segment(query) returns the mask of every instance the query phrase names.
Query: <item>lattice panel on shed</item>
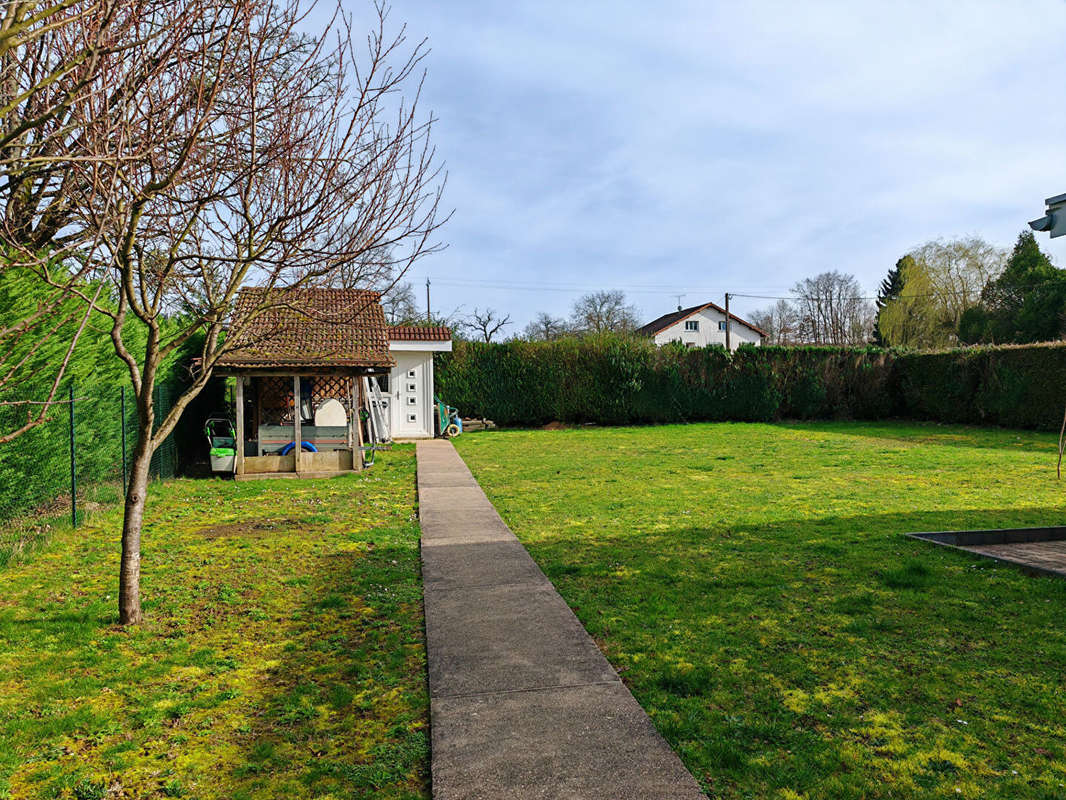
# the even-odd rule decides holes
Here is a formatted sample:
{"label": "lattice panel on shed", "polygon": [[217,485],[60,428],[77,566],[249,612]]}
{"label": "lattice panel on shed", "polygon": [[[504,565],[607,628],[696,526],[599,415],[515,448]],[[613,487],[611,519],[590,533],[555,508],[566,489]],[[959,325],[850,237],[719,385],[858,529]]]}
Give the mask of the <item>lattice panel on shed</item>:
{"label": "lattice panel on shed", "polygon": [[338,399],[346,409],[350,411],[352,386],[353,377],[347,376],[334,376],[315,376],[311,378],[312,384],[312,402],[316,410],[327,399]]}
{"label": "lattice panel on shed", "polygon": [[[262,420],[275,424],[287,424],[293,422],[292,402],[293,394],[293,378],[288,376],[268,376],[255,378],[260,402],[259,406]],[[335,399],[339,401],[347,412],[351,412],[351,396],[353,381],[352,376],[312,376],[301,380],[310,382],[312,407],[316,412],[326,400]]]}
{"label": "lattice panel on shed", "polygon": [[283,376],[270,376],[255,378],[259,395],[259,405],[262,419],[271,423],[292,423],[293,419],[292,407],[293,389],[293,382],[291,377]]}

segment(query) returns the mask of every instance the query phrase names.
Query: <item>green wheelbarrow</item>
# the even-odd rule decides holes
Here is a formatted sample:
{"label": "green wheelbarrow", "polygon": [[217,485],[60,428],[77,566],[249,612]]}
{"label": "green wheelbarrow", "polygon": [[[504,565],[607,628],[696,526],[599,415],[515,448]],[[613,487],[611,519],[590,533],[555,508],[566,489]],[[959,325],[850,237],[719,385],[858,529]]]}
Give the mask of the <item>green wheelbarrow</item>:
{"label": "green wheelbarrow", "polygon": [[437,427],[439,436],[446,439],[456,436],[462,433],[462,422],[457,408],[449,406],[435,396],[434,399],[437,411]]}

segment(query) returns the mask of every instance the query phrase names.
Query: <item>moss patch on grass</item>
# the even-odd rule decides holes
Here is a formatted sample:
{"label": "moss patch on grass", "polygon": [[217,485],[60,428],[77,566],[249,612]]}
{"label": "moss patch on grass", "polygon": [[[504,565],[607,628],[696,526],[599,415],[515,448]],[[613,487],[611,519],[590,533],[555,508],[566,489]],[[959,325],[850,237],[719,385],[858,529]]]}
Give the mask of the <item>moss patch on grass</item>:
{"label": "moss patch on grass", "polygon": [[456,439],[457,447],[494,503],[603,649],[660,730],[713,798],[1056,798],[1066,796],[1066,580],[1030,577],[1009,567],[905,538],[903,532],[1064,524],[1064,486],[1055,479],[1056,442],[1050,435],[930,425],[823,423],[790,425],[720,424],[610,429],[476,433]]}
{"label": "moss patch on grass", "polygon": [[117,625],[116,597],[121,511],[101,512],[76,531],[60,530],[0,571],[0,797],[117,798],[428,798],[428,711],[412,446],[398,446],[367,472],[335,479],[276,481],[181,480],[152,486],[143,539],[143,601],[147,623],[125,631]]}

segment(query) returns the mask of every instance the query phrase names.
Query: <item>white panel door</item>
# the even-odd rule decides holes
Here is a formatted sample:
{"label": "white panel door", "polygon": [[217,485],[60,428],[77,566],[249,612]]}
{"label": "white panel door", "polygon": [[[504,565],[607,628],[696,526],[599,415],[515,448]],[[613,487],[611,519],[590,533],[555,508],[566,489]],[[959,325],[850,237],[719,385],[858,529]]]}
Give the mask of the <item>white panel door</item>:
{"label": "white panel door", "polygon": [[392,396],[393,414],[393,438],[428,436],[433,435],[429,428],[429,401],[426,396],[425,385],[426,376],[425,355],[421,353],[393,352],[397,364],[390,376],[390,392]]}

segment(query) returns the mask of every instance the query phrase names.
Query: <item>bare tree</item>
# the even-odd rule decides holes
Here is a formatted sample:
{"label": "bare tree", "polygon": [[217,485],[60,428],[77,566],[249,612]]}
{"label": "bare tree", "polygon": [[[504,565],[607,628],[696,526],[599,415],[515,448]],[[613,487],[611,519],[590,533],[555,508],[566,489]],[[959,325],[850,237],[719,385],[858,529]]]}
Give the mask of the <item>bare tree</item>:
{"label": "bare tree", "polygon": [[[408,48],[403,33],[387,36],[387,11],[381,5],[361,53],[351,38],[352,20],[338,10],[329,29],[314,39],[296,33],[306,13],[297,0],[257,3],[222,0],[187,0],[178,28],[171,30],[163,5],[137,27],[123,55],[137,62],[174,36],[182,41],[181,56],[138,88],[138,100],[113,124],[90,129],[68,167],[77,171],[71,205],[89,228],[102,234],[77,254],[96,282],[70,291],[110,323],[111,339],[132,380],[139,425],[125,501],[119,600],[120,622],[140,622],[140,543],[151,454],[173,429],[187,405],[205,386],[218,359],[242,339],[243,330],[230,322],[237,291],[250,284],[262,288],[248,321],[289,302],[291,290],[335,284],[340,271],[363,263],[362,285],[380,283],[382,265],[367,255],[388,249],[393,280],[417,258],[432,251],[442,182],[429,141],[430,123],[416,112],[424,43]],[[163,418],[157,419],[152,396],[162,360],[197,336],[202,337],[199,372]],[[128,319],[135,317],[148,333],[143,350],[132,353],[125,340]],[[110,113],[105,98],[94,97],[79,111],[89,118]],[[124,81],[124,61],[113,64],[108,83]],[[41,264],[37,274],[52,287],[62,284]],[[98,282],[108,285],[106,301],[89,290]],[[160,36],[149,36],[159,24],[169,25]]]}
{"label": "bare tree", "polygon": [[[402,280],[404,263],[398,262],[391,247],[381,246],[364,253],[356,262],[340,266],[332,277],[330,285],[339,288],[377,290],[381,295],[381,302],[388,325],[425,324],[425,315],[420,311],[414,289],[410,282]],[[373,276],[375,282],[370,287],[366,283],[368,276]]]}
{"label": "bare tree", "polygon": [[767,339],[766,344],[775,345],[789,345],[797,343],[799,338],[799,316],[795,308],[790,301],[781,299],[771,306],[765,309],[753,312],[749,318],[752,323],[767,333]]}
{"label": "bare tree", "polygon": [[498,312],[491,308],[486,308],[482,313],[476,306],[473,311],[464,322],[465,327],[470,331],[480,340],[486,343],[492,342],[494,337],[505,327],[511,324],[510,315],[500,316]]}
{"label": "bare tree", "polygon": [[[26,252],[32,267],[45,259],[54,273],[51,286],[33,291],[33,308],[0,322],[0,390],[5,396],[3,405],[23,406],[25,414],[11,429],[0,431],[0,444],[12,439],[47,420],[74,350],[91,317],[91,309],[69,302],[69,287],[89,277],[90,261],[70,257],[84,244],[102,235],[85,217],[76,213],[73,198],[86,193],[85,172],[70,167],[93,158],[113,162],[140,150],[140,143],[128,137],[120,151],[88,153],[87,143],[117,123],[142,101],[138,90],[181,57],[195,11],[177,4],[136,0],[27,0],[5,2],[0,10],[0,277],[22,276]],[[167,24],[145,25],[146,18],[151,14],[167,16]],[[88,116],[84,109],[93,104],[100,112]]]}
{"label": "bare tree", "polygon": [[[360,255],[357,261],[337,268],[330,281],[330,285],[337,288],[358,289],[373,289],[383,294],[391,290],[398,283],[399,277],[392,272],[395,264],[391,248],[384,246],[372,249]],[[377,275],[381,276],[378,284],[371,288],[362,282],[367,274]]]}
{"label": "bare tree", "polygon": [[551,341],[566,335],[570,331],[565,319],[553,317],[546,312],[540,312],[523,330],[522,337],[530,341]]}
{"label": "bare tree", "polygon": [[[125,107],[136,101],[137,87],[164,63],[173,58],[181,39],[172,36],[168,43],[158,38],[164,26],[139,32],[154,38],[158,47],[148,59],[138,60],[128,50],[132,35],[150,9],[143,0],[67,0],[63,2],[28,0],[3,3],[0,27],[0,196],[4,200],[0,216],[4,239],[35,249],[56,247],[94,233],[76,220],[70,192],[80,174],[67,168],[71,159],[88,157],[80,148],[92,133],[87,127],[106,125],[116,120]],[[79,112],[92,97],[106,98],[106,115],[90,120]],[[113,71],[114,62],[130,55],[124,80],[106,84],[101,78]],[[113,160],[117,153],[95,155]],[[166,9],[180,16],[182,10]],[[175,19],[177,31],[184,25]]]}
{"label": "bare tree", "polygon": [[912,260],[904,278],[902,296],[888,313],[895,334],[893,344],[920,347],[941,347],[956,344],[962,315],[980,302],[982,289],[1003,272],[1008,251],[996,247],[975,236],[950,240],[936,240],[925,243],[910,253]]}
{"label": "bare tree", "polygon": [[417,304],[415,292],[410,282],[393,283],[382,295],[381,302],[388,324],[393,325],[402,325],[421,324],[425,321]]}
{"label": "bare tree", "polygon": [[636,307],[626,303],[625,293],[620,290],[601,290],[584,295],[574,303],[571,316],[573,328],[578,331],[597,333],[613,331],[618,332],[630,332],[640,325]]}
{"label": "bare tree", "polygon": [[798,340],[814,344],[857,345],[867,342],[872,330],[874,316],[872,304],[863,297],[861,288],[854,276],[836,271],[830,271],[799,281],[791,291],[797,296],[793,304],[798,316]]}

